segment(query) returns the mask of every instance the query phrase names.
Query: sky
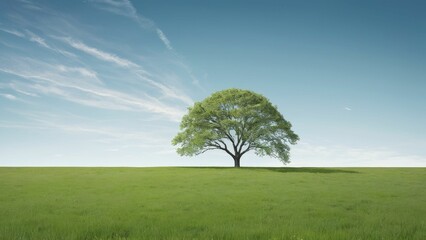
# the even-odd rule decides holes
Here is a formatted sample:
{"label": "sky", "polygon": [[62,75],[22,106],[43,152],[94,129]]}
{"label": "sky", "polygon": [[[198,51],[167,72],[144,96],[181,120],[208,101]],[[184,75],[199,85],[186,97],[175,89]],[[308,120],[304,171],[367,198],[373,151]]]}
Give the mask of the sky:
{"label": "sky", "polygon": [[[262,94],[272,102],[292,125],[301,140],[291,148],[291,167],[426,167],[426,14],[426,3],[422,1],[250,1],[186,1],[86,0],[82,1],[4,0],[0,2],[0,166],[130,166],[139,167],[162,166],[233,166],[233,160],[224,152],[214,151],[193,157],[179,157],[170,142],[179,130],[179,122],[189,106],[217,91],[229,88],[247,89]],[[251,153],[242,158],[241,166],[284,166],[278,159],[257,156]]]}

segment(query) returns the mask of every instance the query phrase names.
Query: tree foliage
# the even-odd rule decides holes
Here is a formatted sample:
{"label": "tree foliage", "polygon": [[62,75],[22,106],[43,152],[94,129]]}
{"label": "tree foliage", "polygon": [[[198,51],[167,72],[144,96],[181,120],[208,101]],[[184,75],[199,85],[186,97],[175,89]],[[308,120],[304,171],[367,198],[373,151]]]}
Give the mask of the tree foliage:
{"label": "tree foliage", "polygon": [[248,90],[234,89],[227,89],[213,94],[201,102],[196,102],[193,106],[189,108],[189,112],[183,117],[180,127],[181,131],[177,135],[172,141],[172,145],[178,145],[177,152],[181,155],[191,156],[200,154],[210,150],[222,150],[229,154],[233,159],[236,167],[240,167],[240,160],[243,155],[249,151],[253,150],[258,156],[271,156],[279,159],[285,164],[289,162],[289,153],[290,149],[289,144],[295,144],[299,138],[291,129],[291,123],[285,120],[283,116],[277,109],[277,107],[272,105],[268,99],[261,95]]}

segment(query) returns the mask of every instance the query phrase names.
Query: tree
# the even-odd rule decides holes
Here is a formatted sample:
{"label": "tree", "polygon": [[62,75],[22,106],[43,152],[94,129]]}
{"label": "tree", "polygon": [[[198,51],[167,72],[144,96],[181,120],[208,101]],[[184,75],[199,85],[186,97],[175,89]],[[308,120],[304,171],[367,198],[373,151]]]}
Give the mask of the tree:
{"label": "tree", "polygon": [[292,125],[279,112],[276,106],[273,106],[268,99],[261,95],[248,90],[234,89],[227,89],[213,94],[209,97],[200,102],[196,102],[192,107],[188,108],[188,112],[183,118],[180,127],[181,131],[177,135],[172,141],[172,145],[179,145],[176,152],[181,155],[191,156],[198,155],[207,151],[216,149],[223,150],[233,158],[235,167],[240,167],[240,160],[243,155],[253,149],[258,156],[262,156],[266,155],[280,159],[285,164],[289,162],[289,153],[290,149],[289,144],[295,144],[300,139],[291,129]]}

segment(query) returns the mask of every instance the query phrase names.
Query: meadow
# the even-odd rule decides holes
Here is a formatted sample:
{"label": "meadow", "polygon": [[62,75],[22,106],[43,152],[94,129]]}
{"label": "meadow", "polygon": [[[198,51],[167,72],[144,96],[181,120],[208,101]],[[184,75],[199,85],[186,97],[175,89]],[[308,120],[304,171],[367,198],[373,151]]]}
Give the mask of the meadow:
{"label": "meadow", "polygon": [[0,239],[202,239],[272,239],[311,240],[328,239],[426,239],[426,168],[206,168],[171,168],[0,168]]}

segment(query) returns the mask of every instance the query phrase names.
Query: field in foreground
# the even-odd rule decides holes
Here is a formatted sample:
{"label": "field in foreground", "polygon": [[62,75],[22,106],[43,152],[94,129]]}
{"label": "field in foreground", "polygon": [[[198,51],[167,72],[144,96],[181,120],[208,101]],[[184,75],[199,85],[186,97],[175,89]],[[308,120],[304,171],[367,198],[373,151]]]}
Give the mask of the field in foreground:
{"label": "field in foreground", "polygon": [[0,168],[0,239],[295,239],[426,239],[426,168],[397,169],[363,168],[330,169],[326,168],[244,168],[240,169],[226,168]]}

